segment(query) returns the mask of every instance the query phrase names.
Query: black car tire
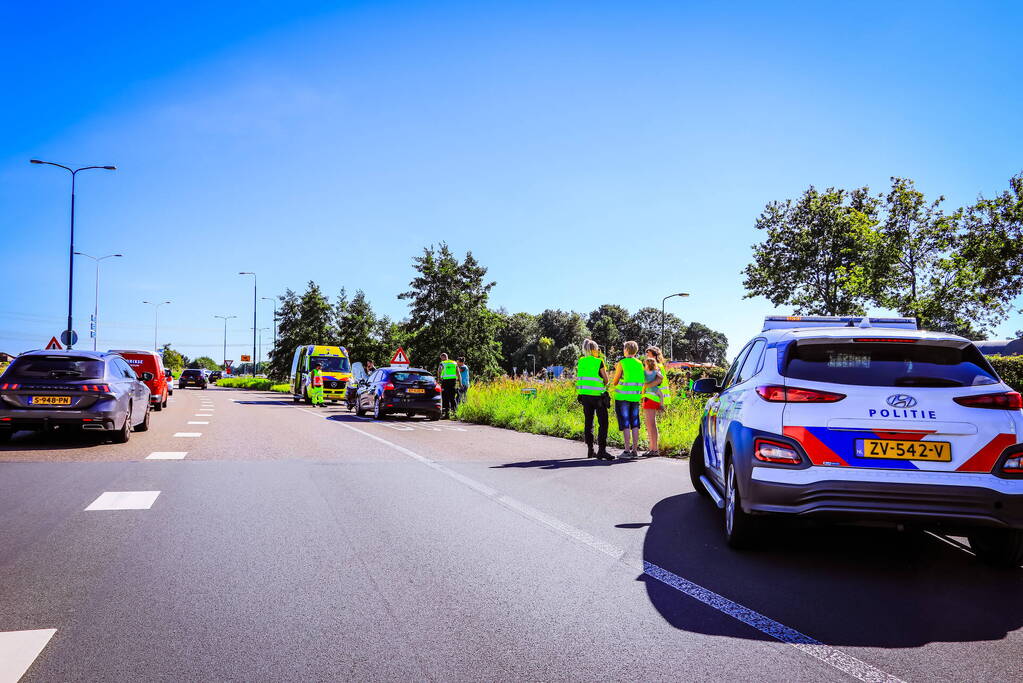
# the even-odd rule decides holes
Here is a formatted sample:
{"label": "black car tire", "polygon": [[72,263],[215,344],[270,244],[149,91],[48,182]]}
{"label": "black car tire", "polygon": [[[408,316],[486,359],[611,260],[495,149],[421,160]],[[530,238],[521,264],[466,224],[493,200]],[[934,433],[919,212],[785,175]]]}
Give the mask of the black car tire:
{"label": "black car tire", "polygon": [[384,410],[380,404],[380,400],[378,397],[374,402],[373,415],[374,420],[382,420],[386,418],[387,414]]}
{"label": "black car tire", "polygon": [[144,418],[142,422],[134,428],[134,431],[139,432],[144,432],[148,431],[150,427],[150,423],[151,413],[149,409],[147,409]]}
{"label": "black car tire", "polygon": [[435,412],[437,413],[433,413],[429,414],[429,420],[432,421],[439,421],[441,418],[441,413],[439,412]]}
{"label": "black car tire", "polygon": [[296,404],[300,403],[301,400],[300,397],[294,396],[293,394],[293,402]]}
{"label": "black car tire", "polygon": [[709,493],[699,478],[705,474],[703,439],[702,434],[698,434],[690,450],[689,457],[689,471],[692,485],[695,491],[700,495],[704,497],[710,497]]}
{"label": "black car tire", "polygon": [[168,396],[164,398],[163,402],[161,404],[161,409],[169,407],[168,406],[169,394],[168,392]]}
{"label": "black car tire", "polygon": [[355,405],[355,412],[357,416],[361,417],[365,416],[366,412],[362,405],[361,397],[357,397]]}
{"label": "black car tire", "polygon": [[152,409],[158,412],[162,410],[165,405],[165,402],[161,401],[156,403],[152,405]]}
{"label": "black car tire", "polygon": [[724,510],[726,543],[732,548],[740,550],[752,548],[758,536],[760,521],[742,510],[742,502],[734,466],[730,457],[726,463],[725,482],[725,501]]}
{"label": "black car tire", "polygon": [[970,547],[983,562],[996,567],[1009,568],[1019,568],[1023,563],[1023,530],[1015,529],[985,529],[975,529],[968,537]]}
{"label": "black car tire", "polygon": [[125,418],[123,426],[118,431],[114,433],[112,440],[114,443],[123,444],[130,442],[131,432],[131,408],[129,405],[129,411]]}
{"label": "black car tire", "polygon": [[208,385],[202,385],[202,390],[206,390],[208,387]]}

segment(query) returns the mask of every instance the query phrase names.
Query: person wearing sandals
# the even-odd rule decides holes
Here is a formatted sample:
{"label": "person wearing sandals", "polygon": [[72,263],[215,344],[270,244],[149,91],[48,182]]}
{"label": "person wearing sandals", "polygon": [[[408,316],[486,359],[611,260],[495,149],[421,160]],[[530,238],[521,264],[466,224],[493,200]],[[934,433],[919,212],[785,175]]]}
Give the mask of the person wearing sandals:
{"label": "person wearing sandals", "polygon": [[656,358],[648,357],[643,360],[644,370],[644,381],[642,399],[642,407],[650,449],[642,455],[646,457],[654,457],[659,455],[659,435],[657,423],[657,417],[664,403],[665,397],[662,390],[663,374],[660,369]]}
{"label": "person wearing sandals", "polygon": [[635,357],[639,349],[638,343],[630,340],[623,345],[624,357],[617,363],[611,385],[614,395],[616,416],[619,428],[623,435],[624,449],[620,457],[625,459],[637,457],[640,424],[639,412],[644,376],[643,364]]}

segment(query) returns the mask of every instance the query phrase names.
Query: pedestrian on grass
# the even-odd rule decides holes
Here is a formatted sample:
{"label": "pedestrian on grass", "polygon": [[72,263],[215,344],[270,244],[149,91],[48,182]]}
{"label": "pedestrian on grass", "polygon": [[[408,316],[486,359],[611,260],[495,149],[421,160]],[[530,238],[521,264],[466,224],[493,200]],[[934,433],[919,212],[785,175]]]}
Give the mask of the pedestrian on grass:
{"label": "pedestrian on grass", "polygon": [[470,383],[470,373],[464,357],[459,357],[456,362],[458,373],[458,391],[457,403],[460,404],[465,399]]}
{"label": "pedestrian on grass", "polygon": [[661,387],[662,385],[663,377],[655,358],[647,356],[644,360],[644,377],[642,406],[649,444],[649,450],[644,453],[644,457],[654,457],[659,455],[659,434],[657,424],[657,418],[664,405],[664,395]]}
{"label": "pedestrian on grass", "polygon": [[456,361],[451,361],[446,353],[441,353],[438,369],[438,373],[442,389],[442,416],[449,419],[451,412],[457,408],[456,403],[456,398],[458,383],[458,371]]}
{"label": "pedestrian on grass", "polygon": [[646,350],[646,358],[654,359],[656,363],[657,367],[663,378],[660,388],[662,392],[663,398],[662,405],[666,407],[671,401],[671,389],[668,378],[668,373],[666,365],[666,361],[660,348],[656,346],[649,346]]}
{"label": "pedestrian on grass", "polygon": [[[599,346],[592,339],[585,339],[582,345],[583,356],[577,360],[576,379],[577,399],[584,409],[584,438],[587,448],[587,458],[610,460],[615,458],[606,450],[610,399],[606,389],[609,379],[604,360],[600,354]],[[598,450],[594,451],[593,421],[596,416],[598,424],[597,444]]]}
{"label": "pedestrian on grass", "polygon": [[617,363],[611,383],[615,401],[615,409],[618,426],[623,435],[624,447],[621,458],[637,458],[640,425],[639,414],[640,402],[644,380],[644,369],[642,363],[635,357],[639,349],[638,343],[630,340],[624,343],[623,348],[624,357]]}
{"label": "pedestrian on grass", "polygon": [[324,397],[322,367],[322,363],[317,361],[313,363],[312,367],[309,374],[309,385],[307,389],[308,394],[313,407],[325,407]]}

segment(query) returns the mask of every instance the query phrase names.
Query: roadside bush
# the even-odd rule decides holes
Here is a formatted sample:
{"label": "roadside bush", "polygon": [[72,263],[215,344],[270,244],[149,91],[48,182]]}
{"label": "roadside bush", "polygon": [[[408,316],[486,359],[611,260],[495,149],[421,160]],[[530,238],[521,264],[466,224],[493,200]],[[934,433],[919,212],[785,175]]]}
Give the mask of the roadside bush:
{"label": "roadside bush", "polygon": [[290,392],[291,389],[290,384],[278,384],[269,379],[262,378],[240,377],[231,377],[218,380],[217,386],[221,387],[271,391],[280,392]]}
{"label": "roadside bush", "polygon": [[991,356],[987,358],[1001,378],[1016,391],[1023,391],[1023,356]]}
{"label": "roadside bush", "polygon": [[[582,440],[583,426],[582,406],[577,402],[574,384],[568,381],[536,383],[507,379],[500,379],[490,382],[474,383],[457,411],[458,418],[465,421],[545,435],[578,440]],[[686,455],[696,435],[706,398],[677,396],[659,419],[660,447],[665,454]],[[621,447],[623,443],[612,409],[609,413],[609,444]],[[536,396],[531,398],[521,392],[528,388],[536,388]]]}

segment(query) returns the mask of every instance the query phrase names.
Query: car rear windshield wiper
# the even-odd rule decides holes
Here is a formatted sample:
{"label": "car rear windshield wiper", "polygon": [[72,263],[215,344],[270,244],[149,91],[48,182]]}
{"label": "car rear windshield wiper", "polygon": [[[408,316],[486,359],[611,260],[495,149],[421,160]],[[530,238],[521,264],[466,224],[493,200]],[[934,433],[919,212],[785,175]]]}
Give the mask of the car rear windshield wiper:
{"label": "car rear windshield wiper", "polygon": [[51,378],[66,377],[74,377],[81,376],[83,373],[77,370],[54,370],[50,371]]}
{"label": "car rear windshield wiper", "polygon": [[894,380],[894,386],[940,387],[960,387],[965,385],[962,382],[946,378],[922,376],[904,376]]}

